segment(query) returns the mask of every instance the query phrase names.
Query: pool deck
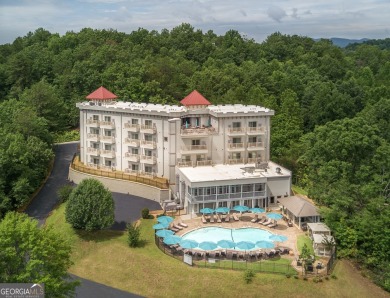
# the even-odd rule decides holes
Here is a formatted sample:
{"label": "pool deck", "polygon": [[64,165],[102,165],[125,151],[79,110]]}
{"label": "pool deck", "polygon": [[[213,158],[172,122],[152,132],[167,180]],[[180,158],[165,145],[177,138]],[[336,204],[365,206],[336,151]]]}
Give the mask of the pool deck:
{"label": "pool deck", "polygon": [[218,227],[238,229],[239,228],[257,228],[261,229],[266,230],[274,234],[283,235],[288,238],[286,241],[275,244],[281,246],[290,248],[290,256],[295,256],[299,255],[297,247],[297,239],[298,235],[304,235],[304,232],[295,227],[288,227],[287,223],[282,219],[277,222],[279,224],[274,228],[270,228],[261,224],[257,223],[253,223],[250,221],[254,218],[254,214],[250,213],[244,213],[241,217],[238,212],[239,221],[235,221],[232,216],[229,222],[222,221],[221,223],[216,222],[212,223],[208,222],[206,223],[202,223],[202,215],[192,217],[188,215],[184,215],[176,217],[175,223],[182,222],[188,225],[188,227],[176,232],[176,235],[180,236],[193,230],[206,227]]}

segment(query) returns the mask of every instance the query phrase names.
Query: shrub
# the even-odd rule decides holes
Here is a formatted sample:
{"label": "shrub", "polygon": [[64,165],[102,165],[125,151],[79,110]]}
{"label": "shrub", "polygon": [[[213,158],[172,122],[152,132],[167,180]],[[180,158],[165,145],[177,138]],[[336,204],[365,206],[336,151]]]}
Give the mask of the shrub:
{"label": "shrub", "polygon": [[62,186],[61,186],[57,192],[57,194],[60,200],[60,203],[66,202],[69,198],[72,191],[73,191],[73,187],[71,185],[67,184],[66,184]]}
{"label": "shrub", "polygon": [[303,280],[308,281],[308,279],[305,275],[303,278]]}
{"label": "shrub", "polygon": [[335,274],[331,274],[331,278],[333,279],[337,279],[337,276]]}
{"label": "shrub", "polygon": [[139,245],[140,241],[140,236],[141,232],[140,230],[140,226],[135,223],[130,223],[128,224],[127,225],[128,239],[128,243],[130,247],[136,247]]}
{"label": "shrub", "polygon": [[114,201],[111,193],[100,181],[93,179],[84,179],[71,193],[67,204],[65,213],[66,221],[72,225],[75,229],[83,229],[89,231],[103,229],[111,226],[114,222]]}
{"label": "shrub", "polygon": [[293,275],[290,273],[286,273],[286,277],[289,278]]}
{"label": "shrub", "polygon": [[253,270],[249,269],[247,269],[246,271],[245,269],[244,275],[244,279],[246,282],[248,284],[252,282],[254,277],[255,277],[255,272]]}
{"label": "shrub", "polygon": [[295,280],[296,279],[299,279],[299,276],[298,275],[294,275]]}
{"label": "shrub", "polygon": [[329,280],[329,276],[325,276],[325,280]]}
{"label": "shrub", "polygon": [[148,208],[144,208],[143,210],[142,208],[141,214],[143,219],[149,219],[149,210]]}

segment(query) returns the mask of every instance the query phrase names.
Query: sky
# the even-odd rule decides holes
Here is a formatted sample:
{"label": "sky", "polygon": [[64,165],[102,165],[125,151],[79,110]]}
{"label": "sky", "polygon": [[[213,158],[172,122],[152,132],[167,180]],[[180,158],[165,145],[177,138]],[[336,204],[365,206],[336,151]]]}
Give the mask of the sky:
{"label": "sky", "polygon": [[204,31],[213,30],[217,35],[222,35],[227,31],[232,29],[249,38],[262,42],[271,34],[275,32],[292,35],[294,34],[316,38],[326,38],[337,37],[355,39],[367,38],[374,39],[390,38],[390,0],[275,0],[271,1],[259,0],[105,0],[0,0],[0,44],[11,43],[19,36],[25,36],[29,31],[33,32],[38,28],[43,28],[53,33],[58,33],[62,35],[69,31],[79,32],[82,28],[89,27],[95,29],[114,29],[121,32],[129,33],[140,28],[160,31],[165,28],[170,30],[183,23],[189,23],[196,29],[200,29]]}

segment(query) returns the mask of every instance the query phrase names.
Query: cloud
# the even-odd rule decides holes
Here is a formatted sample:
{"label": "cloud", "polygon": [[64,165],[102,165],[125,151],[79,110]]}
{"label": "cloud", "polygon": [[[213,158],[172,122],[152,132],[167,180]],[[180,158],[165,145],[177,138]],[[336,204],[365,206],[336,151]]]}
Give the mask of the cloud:
{"label": "cloud", "polygon": [[268,16],[277,22],[279,22],[280,23],[282,18],[283,18],[288,15],[286,13],[281,7],[277,6],[273,6],[275,5],[271,6],[270,6],[267,11]]}
{"label": "cloud", "polygon": [[293,13],[291,14],[291,18],[292,17],[296,19],[298,19],[299,18],[297,13],[298,11],[298,9],[297,8],[293,8]]}

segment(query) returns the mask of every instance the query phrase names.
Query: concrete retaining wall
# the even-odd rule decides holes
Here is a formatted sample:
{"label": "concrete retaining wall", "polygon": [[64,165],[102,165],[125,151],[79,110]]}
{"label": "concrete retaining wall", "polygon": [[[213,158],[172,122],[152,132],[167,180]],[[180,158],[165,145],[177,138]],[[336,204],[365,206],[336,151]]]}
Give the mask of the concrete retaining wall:
{"label": "concrete retaining wall", "polygon": [[114,192],[129,194],[141,197],[155,201],[161,204],[164,200],[170,200],[170,190],[164,189],[160,189],[155,187],[140,183],[111,178],[88,174],[81,172],[75,170],[69,167],[69,180],[75,183],[75,184],[79,184],[83,179],[89,178],[93,178],[100,181],[110,190]]}

